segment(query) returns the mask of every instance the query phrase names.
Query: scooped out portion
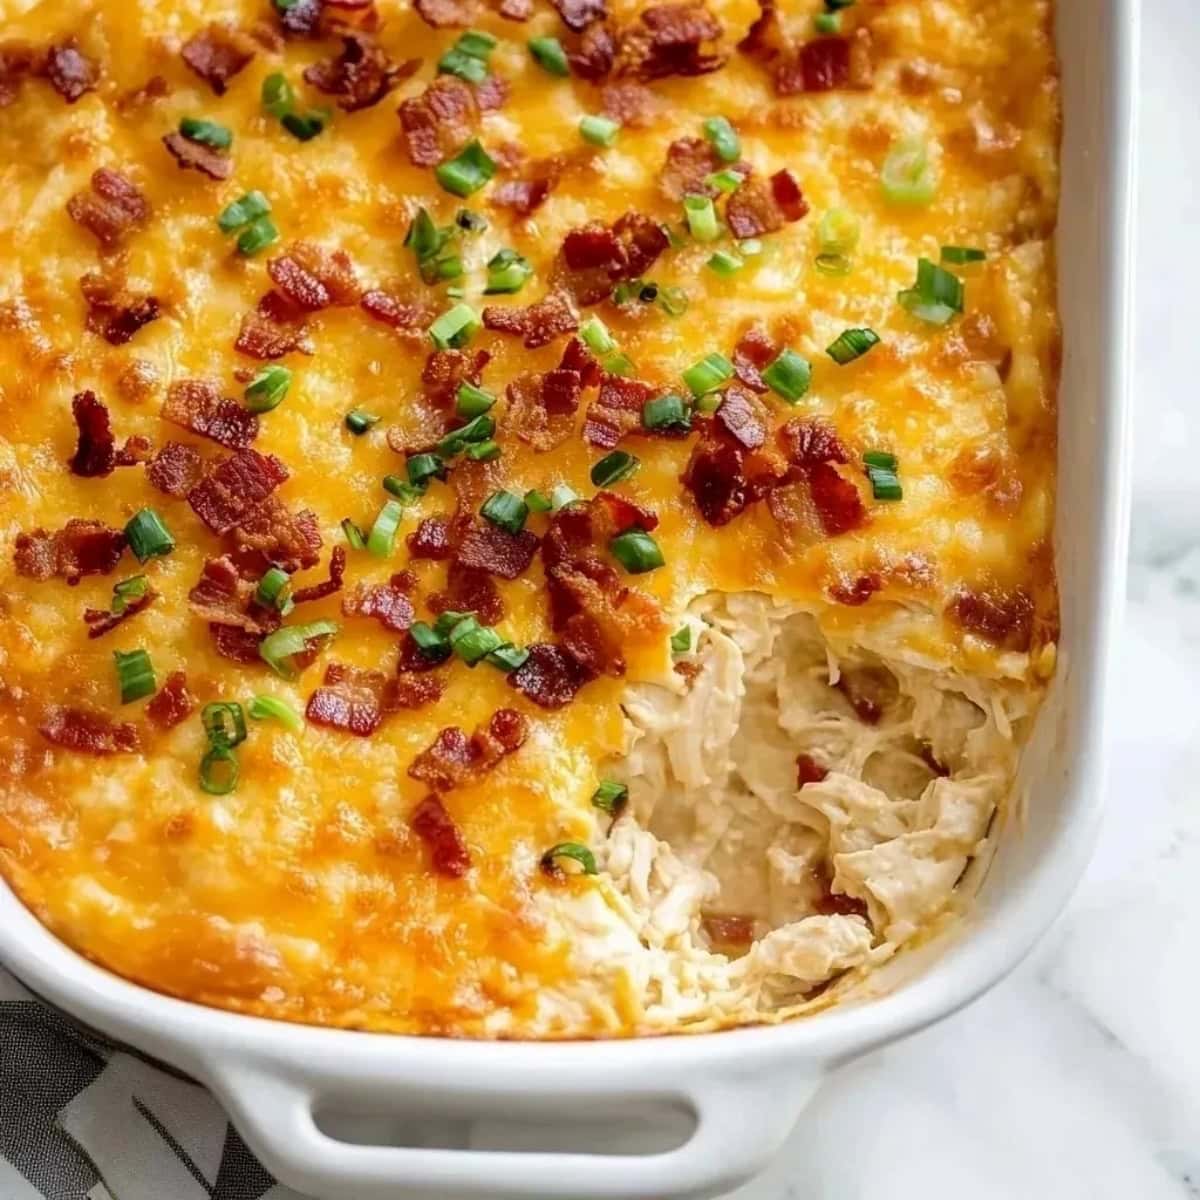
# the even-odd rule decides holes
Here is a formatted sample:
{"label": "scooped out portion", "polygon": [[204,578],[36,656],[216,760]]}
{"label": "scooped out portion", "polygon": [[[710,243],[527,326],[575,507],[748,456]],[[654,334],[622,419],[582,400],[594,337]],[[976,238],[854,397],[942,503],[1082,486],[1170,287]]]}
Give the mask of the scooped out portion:
{"label": "scooped out portion", "polygon": [[612,996],[617,1013],[643,1031],[776,1019],[828,1003],[959,904],[956,888],[972,858],[983,851],[994,816],[1011,788],[1028,702],[1020,688],[895,661],[826,640],[809,613],[759,594],[708,595],[691,604],[687,616],[690,645],[667,680],[631,685],[623,701],[628,750],[607,774],[627,785],[628,797],[597,857],[604,886],[551,899],[556,919],[572,927],[576,972],[570,985],[544,996],[547,1022],[588,1007],[596,994]]}

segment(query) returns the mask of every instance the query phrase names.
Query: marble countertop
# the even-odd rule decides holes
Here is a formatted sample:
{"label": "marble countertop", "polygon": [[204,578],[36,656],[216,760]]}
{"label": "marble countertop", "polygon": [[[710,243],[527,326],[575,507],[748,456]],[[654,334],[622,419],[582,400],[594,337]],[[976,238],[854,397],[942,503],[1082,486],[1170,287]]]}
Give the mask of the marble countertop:
{"label": "marble countertop", "polygon": [[1191,0],[1156,0],[1145,6],[1141,82],[1138,291],[1133,399],[1136,433],[1130,587],[1117,654],[1106,823],[1096,856],[1069,909],[1018,972],[969,1009],[916,1037],[859,1061],[831,1079],[818,1095],[772,1169],[728,1200],[1182,1200],[1200,1196],[1200,947],[1193,916],[1200,910],[1200,706],[1194,701],[1200,666],[1200,408],[1184,348],[1194,340],[1194,306],[1185,295],[1177,264],[1200,261],[1200,136],[1183,114],[1200,111],[1200,16]]}

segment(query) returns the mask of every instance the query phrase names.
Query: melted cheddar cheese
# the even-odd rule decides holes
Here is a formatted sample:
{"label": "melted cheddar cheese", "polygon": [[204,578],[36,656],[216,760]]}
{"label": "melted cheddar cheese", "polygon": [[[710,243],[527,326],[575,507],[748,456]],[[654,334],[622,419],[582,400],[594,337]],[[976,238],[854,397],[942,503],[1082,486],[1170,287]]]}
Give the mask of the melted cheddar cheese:
{"label": "melted cheddar cheese", "polygon": [[[395,65],[420,60],[377,104],[346,112],[303,80],[303,68],[339,53],[338,36],[283,37],[271,0],[0,0],[0,869],[55,934],[110,969],[148,986],[208,1004],[304,1022],[446,1035],[566,1037],[763,1019],[763,1004],[689,1007],[687,1020],[651,1019],[635,969],[621,976],[603,965],[606,922],[637,930],[634,893],[613,891],[608,816],[590,802],[599,780],[628,752],[630,688],[680,686],[668,640],[702,596],[758,594],[814,622],[812,637],[937,677],[979,681],[1029,712],[1053,668],[1056,600],[1051,552],[1058,327],[1054,307],[1058,100],[1048,0],[861,0],[841,14],[841,35],[869,55],[869,74],[831,89],[780,96],[764,52],[736,48],[762,15],[757,0],[708,0],[723,31],[709,51],[728,58],[720,70],[643,81],[637,113],[609,149],[580,138],[579,120],[603,109],[601,84],[549,74],[528,53],[530,37],[579,38],[540,0],[522,23],[479,0],[469,25],[496,37],[489,73],[511,89],[474,133],[500,164],[496,179],[465,200],[409,160],[396,107],[423,92],[462,30],[432,26],[402,0],[377,0],[369,37]],[[489,664],[440,667],[446,688],[434,703],[389,714],[372,736],[257,720],[236,750],[240,778],[235,791],[207,795],[197,784],[208,741],[198,709],[172,729],[146,718],[144,700],[120,705],[112,652],[149,651],[159,684],[176,670],[199,704],[273,695],[302,713],[329,662],[394,674],[400,634],[344,613],[349,591],[408,569],[419,620],[445,582],[446,563],[410,557],[404,541],[420,521],[453,513],[455,471],[474,478],[474,506],[501,487],[518,494],[568,485],[582,498],[597,491],[588,474],[603,453],[580,433],[595,392],[586,390],[568,440],[544,454],[506,428],[506,384],[559,364],[567,336],[528,350],[517,337],[477,331],[468,348],[490,351],[482,386],[497,395],[495,463],[453,470],[407,506],[389,559],[351,549],[342,593],[302,606],[286,622],[337,621],[340,632],[291,680],[220,654],[188,600],[205,564],[228,548],[185,501],[152,488],[143,465],[120,466],[101,479],[70,470],[73,395],[90,390],[107,406],[117,437],[193,445],[210,466],[226,452],[211,441],[162,420],[166,390],[181,379],[218,380],[237,399],[261,364],[234,348],[243,317],[272,286],[266,265],[299,241],[345,252],[361,285],[404,295],[436,315],[456,303],[444,284],[423,285],[405,238],[419,204],[442,226],[468,206],[489,223],[461,241],[465,275],[456,282],[475,311],[490,304],[529,306],[551,288],[560,247],[570,230],[633,211],[663,222],[673,244],[644,272],[660,289],[681,288],[689,307],[678,317],[638,300],[579,308],[579,322],[598,314],[631,361],[660,394],[706,353],[728,354],[752,325],[812,363],[809,390],[793,406],[772,391],[758,399],[771,436],[787,420],[824,421],[848,450],[839,476],[856,489],[866,518],[847,533],[782,525],[765,500],[720,527],[706,523],[682,480],[698,438],[624,437],[641,469],[611,489],[654,513],[665,566],[622,581],[652,600],[655,617],[629,626],[624,674],[591,680],[560,708],[545,708]],[[285,401],[263,415],[253,449],[278,457],[290,474],[275,494],[291,511],[312,510],[322,535],[321,564],[296,576],[296,587],[322,580],[346,517],[367,530],[388,498],[381,481],[405,472],[393,444],[428,442],[424,328],[398,332],[352,305],[306,316],[306,344],[280,360],[294,373]],[[735,127],[756,181],[787,168],[802,189],[809,214],[760,237],[761,252],[688,237],[680,203],[663,184],[666,151],[719,113]],[[517,752],[441,799],[470,853],[471,871],[460,877],[439,874],[409,823],[430,788],[407,773],[416,756],[450,725],[472,732],[500,708],[521,712],[529,734]],[[17,540],[35,529],[59,530],[73,517],[120,529],[143,507],[161,514],[177,544],[142,565],[128,551],[110,574],[34,580],[16,569]],[[107,250],[67,212],[98,167],[119,171],[144,197],[150,214]],[[947,268],[965,280],[965,311],[942,326],[922,322],[896,302],[942,245],[980,247],[985,261]],[[121,345],[88,329],[87,272],[112,273],[135,295],[153,294],[159,315]],[[555,641],[540,557],[516,579],[498,581],[501,637],[519,646]],[[137,728],[137,749],[91,756],[48,741],[41,731],[52,707],[90,710]],[[183,62],[180,48],[214,21],[241,31],[254,55],[218,93]],[[225,181],[181,168],[162,143],[184,118],[201,117],[229,128],[231,172]],[[923,139],[937,186],[927,204],[896,204],[880,182],[888,153],[904,138]],[[41,70],[9,71],[23,46],[39,54],[73,36],[99,77],[72,103]],[[240,254],[216,217],[255,188],[268,196],[280,239],[257,254]],[[298,110],[333,109],[324,129],[300,142],[262,108],[267,75],[283,72],[298,94]],[[154,602],[103,637],[89,638],[83,609],[108,610],[114,582],[146,575]],[[860,224],[847,272],[825,274],[818,266],[821,217],[847,209]],[[554,159],[555,182],[528,217],[489,201],[531,165]],[[487,261],[511,247],[529,260],[531,280],[515,296],[482,297]],[[798,0],[775,18],[779,54],[791,54],[816,37],[817,0]],[[894,454],[904,496],[876,500],[861,461],[867,450]],[[548,847],[569,841],[600,855],[599,875],[545,871]],[[873,328],[881,342],[861,359],[839,366],[825,351],[848,328]],[[728,279],[706,266],[714,248],[742,254],[744,266]],[[608,20],[621,29],[648,5],[608,0]],[[344,425],[350,409],[382,418],[358,437]],[[362,9],[329,7],[326,16],[361,21]],[[551,516],[530,514],[527,527],[544,536]]]}

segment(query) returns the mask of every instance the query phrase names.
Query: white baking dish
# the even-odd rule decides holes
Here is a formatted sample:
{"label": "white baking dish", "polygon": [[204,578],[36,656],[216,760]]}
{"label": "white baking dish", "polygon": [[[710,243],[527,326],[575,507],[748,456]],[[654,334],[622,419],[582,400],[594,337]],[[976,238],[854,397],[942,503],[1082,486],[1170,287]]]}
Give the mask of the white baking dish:
{"label": "white baking dish", "polygon": [[[1135,0],[1061,0],[1058,21],[1065,113],[1059,255],[1065,350],[1061,392],[1058,557],[1063,605],[1062,655],[1057,679],[1022,768],[1029,795],[1025,822],[1011,822],[970,921],[951,944],[898,960],[909,981],[880,978],[880,996],[809,1020],[776,1027],[615,1043],[491,1044],[336,1031],[290,1025],[212,1010],[149,992],[90,964],[53,938],[6,888],[0,888],[0,959],[36,991],[101,1030],[172,1064],[212,1086],[254,1151],[281,1180],[300,1191],[336,1200],[506,1196],[663,1198],[719,1195],[759,1170],[780,1145],[824,1075],[835,1065],[943,1017],[997,981],[1018,962],[1063,906],[1090,853],[1100,811],[1104,705],[1110,640],[1122,595],[1126,515],[1126,370],[1133,80],[1137,34]],[[367,1146],[338,1141],[318,1128],[313,1111],[333,1106],[369,1115],[483,1117],[585,1122],[668,1107],[695,1115],[695,1127],[681,1146],[663,1153],[611,1155]]]}

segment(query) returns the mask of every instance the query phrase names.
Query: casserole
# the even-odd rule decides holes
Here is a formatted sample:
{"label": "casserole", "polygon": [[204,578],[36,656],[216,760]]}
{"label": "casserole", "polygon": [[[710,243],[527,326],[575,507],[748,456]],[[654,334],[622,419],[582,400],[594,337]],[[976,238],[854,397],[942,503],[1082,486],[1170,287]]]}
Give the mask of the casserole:
{"label": "casserole", "polygon": [[[1011,832],[992,867],[967,937],[946,948],[923,978],[875,1000],[826,1015],[818,1022],[676,1040],[607,1045],[482,1045],[426,1042],[290,1027],[204,1010],[140,990],[86,964],[53,940],[7,893],[2,947],[6,962],[34,987],[97,1026],[178,1065],[213,1086],[266,1164],[290,1185],[319,1194],[395,1195],[401,1186],[413,1194],[561,1194],[565,1177],[576,1195],[712,1194],[743,1179],[778,1145],[826,1067],[947,1013],[1009,969],[1064,900],[1086,857],[1097,814],[1099,749],[1107,637],[1120,592],[1124,519],[1123,396],[1130,78],[1134,18],[1123,5],[1091,6],[1062,4],[1059,22],[1066,116],[1061,289],[1066,349],[1062,387],[1059,560],[1064,595],[1062,664],[1023,768],[1029,797],[1027,829]],[[585,1120],[643,1100],[684,1104],[699,1120],[685,1146],[661,1156],[567,1159],[539,1154],[472,1156],[458,1152],[340,1146],[316,1130],[312,1109],[351,1101],[357,1106],[467,1114],[498,1109],[535,1117],[569,1109]],[[898,977],[875,976],[878,988],[901,983]]]}

